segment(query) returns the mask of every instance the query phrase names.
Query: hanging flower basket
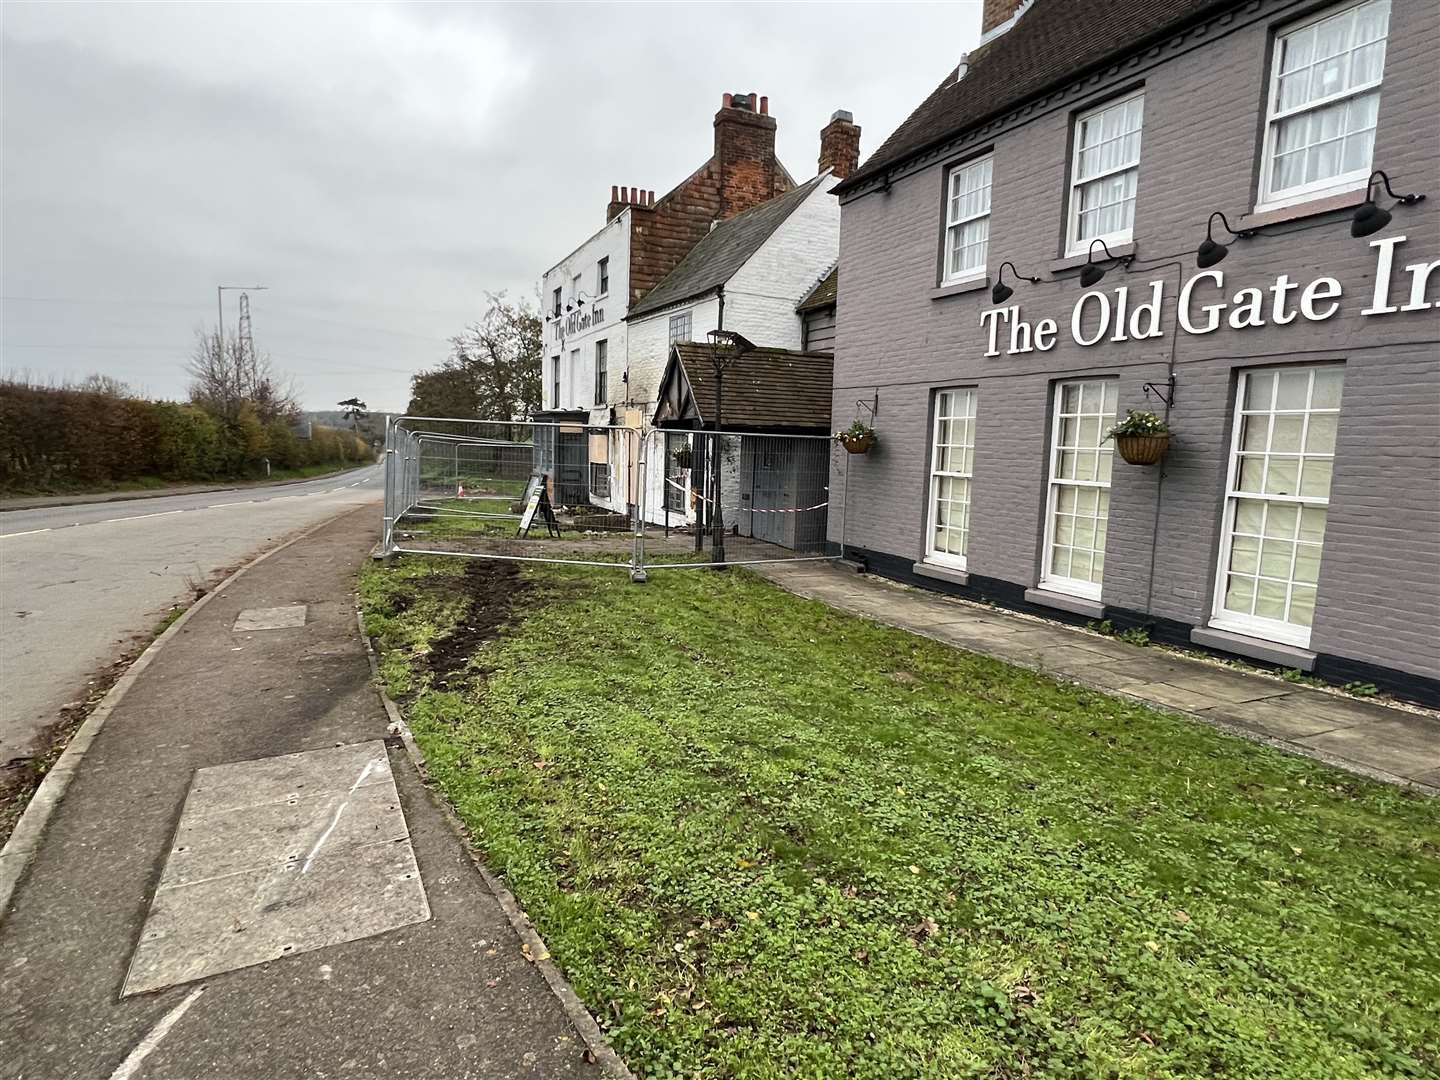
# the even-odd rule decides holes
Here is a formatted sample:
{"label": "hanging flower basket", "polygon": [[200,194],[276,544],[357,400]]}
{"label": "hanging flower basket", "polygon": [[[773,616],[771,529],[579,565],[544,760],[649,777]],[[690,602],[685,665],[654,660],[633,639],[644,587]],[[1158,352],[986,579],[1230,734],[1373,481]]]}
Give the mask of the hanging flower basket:
{"label": "hanging flower basket", "polygon": [[1125,420],[1117,424],[1107,433],[1107,437],[1114,439],[1115,447],[1124,461],[1136,465],[1152,465],[1158,463],[1168,450],[1171,434],[1165,422],[1153,412],[1129,410]]}
{"label": "hanging flower basket", "polygon": [[1140,436],[1116,436],[1114,441],[1117,450],[1124,461],[1134,465],[1151,465],[1159,463],[1168,449],[1171,436],[1167,433],[1162,435]]}
{"label": "hanging flower basket", "polygon": [[833,435],[833,439],[838,442],[851,454],[866,454],[872,449],[876,442],[876,434],[874,430],[857,419],[849,428],[837,432]]}

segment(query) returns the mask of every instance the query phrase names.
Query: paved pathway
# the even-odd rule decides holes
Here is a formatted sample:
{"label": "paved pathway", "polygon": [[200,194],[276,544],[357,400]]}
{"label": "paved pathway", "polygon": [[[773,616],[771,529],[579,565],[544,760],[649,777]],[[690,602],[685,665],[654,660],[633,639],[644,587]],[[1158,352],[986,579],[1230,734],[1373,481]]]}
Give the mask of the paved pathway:
{"label": "paved pathway", "polygon": [[793,593],[823,601],[832,607],[911,631],[969,651],[981,653],[1194,716],[1220,726],[1380,779],[1409,783],[1440,793],[1440,722],[1431,717],[1223,667],[1156,648],[1135,646],[1059,624],[1033,619],[906,586],[829,563],[793,563],[754,568],[766,578]]}
{"label": "paved pathway", "polygon": [[[352,913],[313,926],[320,911],[303,888],[285,887],[281,879],[356,885],[364,876],[325,860],[380,847],[364,835],[346,847],[345,834],[368,827],[357,805],[308,847],[305,867],[276,864],[263,913],[294,926],[276,940],[305,943],[303,933],[341,942],[148,993],[120,996],[148,914],[164,868],[196,841],[175,839],[183,807],[194,810],[198,769],[338,747],[380,747],[388,726],[355,620],[354,572],[378,537],[379,514],[365,506],[260,563],[193,615],[141,673],[100,731],[53,816],[8,912],[0,912],[0,1077],[279,1080],[304,1077],[559,1078],[599,1076],[566,1013],[403,750],[390,749],[387,758],[431,913],[428,919],[369,936]],[[260,632],[233,629],[242,610],[306,606],[305,624]],[[269,835],[253,817],[237,823],[232,852]],[[175,888],[223,886],[252,872],[232,867],[230,872]],[[260,923],[244,914],[227,930],[260,932]],[[308,789],[299,781],[291,801],[303,810]]]}

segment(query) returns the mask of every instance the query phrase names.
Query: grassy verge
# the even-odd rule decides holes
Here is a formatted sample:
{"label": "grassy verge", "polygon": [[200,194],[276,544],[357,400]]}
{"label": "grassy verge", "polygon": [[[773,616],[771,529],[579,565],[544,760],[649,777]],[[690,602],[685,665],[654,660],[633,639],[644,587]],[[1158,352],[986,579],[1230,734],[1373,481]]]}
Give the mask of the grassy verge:
{"label": "grassy verge", "polygon": [[740,573],[661,573],[639,588],[619,573],[529,570],[502,588],[452,561],[409,559],[363,571],[362,596],[391,692],[401,698],[436,778],[494,867],[505,875],[562,967],[633,1069],[643,1077],[1434,1076],[1440,1063],[1440,803],[1350,776],[1163,714],[828,610]]}

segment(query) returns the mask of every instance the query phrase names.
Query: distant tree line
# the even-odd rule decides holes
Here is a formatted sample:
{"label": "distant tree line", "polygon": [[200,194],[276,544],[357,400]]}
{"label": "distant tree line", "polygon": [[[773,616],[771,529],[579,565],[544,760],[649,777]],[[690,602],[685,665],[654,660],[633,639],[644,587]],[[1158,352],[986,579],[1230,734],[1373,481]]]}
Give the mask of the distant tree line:
{"label": "distant tree line", "polygon": [[245,354],[236,341],[200,336],[189,370],[193,380],[188,403],[140,399],[115,380],[98,375],[76,385],[42,386],[19,380],[0,380],[0,491],[12,492],[103,488],[144,480],[198,482],[263,477],[267,460],[274,471],[361,463],[373,459],[372,447],[357,432],[314,426],[305,425],[288,385],[272,371],[268,358]]}

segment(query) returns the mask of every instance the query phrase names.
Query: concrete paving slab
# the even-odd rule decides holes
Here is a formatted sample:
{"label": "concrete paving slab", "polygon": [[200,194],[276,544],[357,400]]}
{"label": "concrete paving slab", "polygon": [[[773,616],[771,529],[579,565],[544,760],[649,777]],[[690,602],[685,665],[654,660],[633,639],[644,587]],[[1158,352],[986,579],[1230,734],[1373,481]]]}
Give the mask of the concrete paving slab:
{"label": "concrete paving slab", "polygon": [[1251,731],[1277,738],[1294,740],[1336,729],[1336,719],[1320,717],[1306,710],[1294,700],[1294,694],[1277,698],[1270,698],[1243,703],[1225,703],[1203,710],[1202,716],[1236,725]]}
{"label": "concrete paving slab", "polygon": [[300,799],[266,803],[229,812],[183,816],[157,888],[164,890],[238,873],[303,860],[323,835],[327,852],[377,842],[405,840],[408,831],[392,784],[378,783],[361,786],[352,793],[333,792]]}
{"label": "concrete paving slab", "polygon": [[[124,995],[149,991],[379,933],[429,918],[429,909],[382,742],[374,742],[199,769],[192,785],[196,807],[187,802],[127,976]],[[276,799],[276,795],[309,786],[313,796]],[[364,786],[377,773],[382,781]]]}
{"label": "concrete paving slab", "polygon": [[307,873],[297,861],[160,891],[156,896],[128,972],[123,997],[147,992],[379,934],[428,919],[430,913],[412,850],[407,839],[357,846],[315,862]]}
{"label": "concrete paving slab", "polygon": [[1335,730],[1297,740],[1304,745],[1398,775],[1416,779],[1440,769],[1440,725],[1420,716],[1402,717]]}
{"label": "concrete paving slab", "polygon": [[1293,689],[1281,683],[1215,670],[1207,670],[1203,665],[1196,663],[1194,674],[1172,677],[1167,680],[1168,684],[1228,703],[1243,703],[1252,701],[1285,697],[1293,693]]}
{"label": "concrete paving slab", "polygon": [[304,626],[306,621],[306,606],[302,604],[279,607],[247,609],[240,612],[233,626],[234,632],[245,632],[292,628]]}
{"label": "concrete paving slab", "polygon": [[204,768],[197,771],[184,805],[184,818],[231,811],[270,803],[281,803],[343,791],[364,774],[357,786],[394,784],[382,742],[370,741],[317,751],[308,751]]}
{"label": "concrete paving slab", "polygon": [[1121,692],[1148,702],[1187,711],[1196,712],[1212,707],[1216,703],[1216,699],[1199,693],[1166,683],[1141,683],[1122,688]]}

